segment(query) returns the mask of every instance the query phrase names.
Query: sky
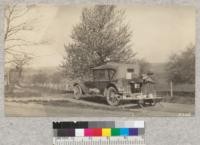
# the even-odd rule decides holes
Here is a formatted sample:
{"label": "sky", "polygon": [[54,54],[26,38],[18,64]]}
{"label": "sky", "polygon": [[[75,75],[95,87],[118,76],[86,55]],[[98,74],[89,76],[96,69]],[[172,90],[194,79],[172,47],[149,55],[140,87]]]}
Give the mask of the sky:
{"label": "sky", "polygon": [[[155,6],[133,5],[120,5],[116,8],[125,10],[125,22],[128,23],[133,33],[131,41],[132,47],[133,52],[137,53],[136,58],[143,58],[148,61],[154,63],[159,63],[166,62],[171,54],[175,53],[179,53],[185,49],[188,46],[192,44],[195,45],[195,10],[193,7],[185,6]],[[32,18],[36,18],[37,20],[34,24],[35,29],[31,32],[27,34],[22,34],[27,38],[33,41],[39,42],[45,40],[43,41],[48,41],[48,44],[31,47],[26,49],[28,51],[34,54],[35,57],[30,65],[32,67],[40,67],[59,66],[61,63],[65,54],[64,45],[72,41],[70,38],[73,26],[79,23],[82,9],[87,6],[81,5],[36,5],[31,9],[27,15],[26,14],[27,19]]]}

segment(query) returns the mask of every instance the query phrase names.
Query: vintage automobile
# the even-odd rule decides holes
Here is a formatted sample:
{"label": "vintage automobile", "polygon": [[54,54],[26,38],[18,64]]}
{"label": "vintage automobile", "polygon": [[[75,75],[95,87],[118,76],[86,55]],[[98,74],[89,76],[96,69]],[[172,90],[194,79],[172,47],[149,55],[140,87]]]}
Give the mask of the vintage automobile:
{"label": "vintage automobile", "polygon": [[76,99],[80,99],[85,96],[100,96],[105,97],[108,104],[114,106],[119,105],[119,103],[123,100],[128,100],[134,102],[135,102],[141,107],[145,105],[146,104],[154,105],[162,99],[162,98],[156,96],[156,93],[154,87],[154,82],[150,74],[146,74],[140,75],[139,66],[140,65],[135,64],[131,64],[119,63],[109,62],[109,63],[93,68],[92,67],[92,72],[93,76],[92,80],[87,81],[83,81],[77,82],[73,84],[74,98]]}

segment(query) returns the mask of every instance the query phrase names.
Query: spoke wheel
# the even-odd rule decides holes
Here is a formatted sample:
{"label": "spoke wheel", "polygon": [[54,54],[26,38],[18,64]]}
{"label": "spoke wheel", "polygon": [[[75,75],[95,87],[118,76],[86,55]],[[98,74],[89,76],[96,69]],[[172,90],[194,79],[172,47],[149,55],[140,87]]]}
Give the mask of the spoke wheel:
{"label": "spoke wheel", "polygon": [[147,106],[148,104],[147,100],[146,102],[145,100],[142,105],[143,105],[143,107]]}
{"label": "spoke wheel", "polygon": [[108,104],[112,106],[116,106],[119,105],[120,100],[118,96],[117,91],[114,87],[109,87],[107,91],[106,99]]}
{"label": "spoke wheel", "polygon": [[138,102],[138,106],[141,108],[143,108],[145,103],[143,102],[145,101],[139,100]]}
{"label": "spoke wheel", "polygon": [[82,91],[80,86],[79,85],[75,85],[73,89],[74,94],[74,98],[78,100],[80,99],[82,95]]}
{"label": "spoke wheel", "polygon": [[155,100],[151,100],[150,103],[151,106],[155,106],[156,105],[156,101]]}

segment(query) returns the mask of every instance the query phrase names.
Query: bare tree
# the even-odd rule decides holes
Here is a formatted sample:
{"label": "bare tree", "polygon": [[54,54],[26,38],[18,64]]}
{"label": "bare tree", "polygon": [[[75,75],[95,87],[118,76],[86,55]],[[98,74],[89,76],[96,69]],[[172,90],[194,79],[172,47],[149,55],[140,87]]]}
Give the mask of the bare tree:
{"label": "bare tree", "polygon": [[5,9],[5,33],[4,37],[5,45],[5,53],[8,57],[9,55],[10,60],[6,60],[6,63],[10,63],[12,62],[14,58],[12,57],[15,56],[17,54],[24,54],[24,51],[22,51],[16,48],[18,48],[30,45],[30,44],[31,43],[24,39],[19,36],[19,33],[22,33],[22,31],[29,31],[33,29],[33,28],[28,21],[26,21],[18,22],[20,18],[21,18],[27,14],[28,10],[28,8],[18,8],[18,6],[16,5],[7,5]]}
{"label": "bare tree", "polygon": [[15,65],[19,72],[19,79],[21,79],[23,70],[25,65],[28,65],[32,59],[32,57],[26,54],[23,55],[15,56],[14,55],[13,64]]}
{"label": "bare tree", "polygon": [[[29,39],[28,40],[28,36],[29,32],[33,32],[35,23],[38,20],[34,18],[30,18],[28,14],[30,10],[31,7],[27,6],[21,6],[14,4],[12,5],[8,5],[6,6],[4,15],[5,17],[5,31],[4,35],[5,49],[4,47],[5,53],[5,64],[6,68],[7,66],[11,67],[5,75],[9,78],[8,81],[11,86],[19,85],[21,83],[19,83],[22,77],[22,73],[24,69],[24,66],[29,64],[34,57],[32,53],[28,50],[26,50],[32,48],[32,46],[40,45],[46,43],[45,41],[41,42],[35,42]],[[16,81],[11,81],[14,79]]]}
{"label": "bare tree", "polygon": [[5,9],[5,31],[4,35],[5,49],[5,54],[7,59],[6,59],[5,63],[8,64],[12,63],[13,64],[17,64],[15,63],[19,61],[17,60],[15,60],[17,54],[17,57],[20,56],[20,58],[24,58],[23,62],[27,60],[27,57],[22,57],[25,56],[31,56],[32,58],[32,54],[28,53],[29,52],[24,50],[31,46],[40,45],[45,43],[47,42],[36,42],[28,40],[27,37],[23,37],[22,34],[26,34],[26,32],[30,32],[34,30],[34,23],[35,23],[37,19],[33,18],[28,18],[27,14],[29,13],[30,9],[30,7],[26,6],[20,6],[15,4],[13,5],[7,5]]}

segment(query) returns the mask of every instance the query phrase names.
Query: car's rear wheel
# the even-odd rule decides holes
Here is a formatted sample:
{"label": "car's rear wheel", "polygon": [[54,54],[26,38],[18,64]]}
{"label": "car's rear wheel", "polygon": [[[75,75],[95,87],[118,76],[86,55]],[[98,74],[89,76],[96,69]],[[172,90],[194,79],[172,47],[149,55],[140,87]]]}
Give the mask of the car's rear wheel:
{"label": "car's rear wheel", "polygon": [[75,85],[73,88],[74,96],[75,99],[79,100],[82,96],[82,90],[80,86],[79,85]]}
{"label": "car's rear wheel", "polygon": [[142,100],[138,100],[138,103],[137,103],[140,108],[142,108],[146,105],[143,105],[146,103]]}
{"label": "car's rear wheel", "polygon": [[157,100],[152,100],[154,99],[150,100],[150,104],[151,106],[155,106],[157,102],[155,101]]}
{"label": "car's rear wheel", "polygon": [[119,105],[120,101],[117,91],[114,87],[109,87],[106,94],[106,99],[108,104],[112,106],[116,106]]}

